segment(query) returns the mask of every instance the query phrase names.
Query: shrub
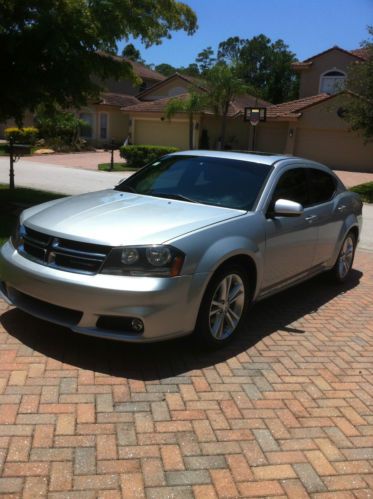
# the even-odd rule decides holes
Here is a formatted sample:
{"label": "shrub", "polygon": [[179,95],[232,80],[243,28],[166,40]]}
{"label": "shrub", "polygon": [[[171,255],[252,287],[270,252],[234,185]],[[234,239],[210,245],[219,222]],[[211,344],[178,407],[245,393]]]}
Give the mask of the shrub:
{"label": "shrub", "polygon": [[54,107],[39,106],[35,118],[37,124],[40,132],[40,136],[44,139],[47,146],[59,151],[80,150],[84,148],[86,141],[80,138],[80,130],[87,127],[87,123],[79,119],[74,113],[60,109],[59,107],[53,106]]}
{"label": "shrub", "polygon": [[16,127],[5,128],[4,133],[6,140],[12,140],[16,143],[23,144],[27,144],[34,145],[36,141],[39,132],[37,128],[33,127],[18,128]]}
{"label": "shrub", "polygon": [[123,158],[126,159],[128,166],[138,168],[143,166],[154,161],[167,154],[173,153],[178,151],[179,149],[175,147],[162,146],[142,145],[128,145],[120,147],[120,153]]}

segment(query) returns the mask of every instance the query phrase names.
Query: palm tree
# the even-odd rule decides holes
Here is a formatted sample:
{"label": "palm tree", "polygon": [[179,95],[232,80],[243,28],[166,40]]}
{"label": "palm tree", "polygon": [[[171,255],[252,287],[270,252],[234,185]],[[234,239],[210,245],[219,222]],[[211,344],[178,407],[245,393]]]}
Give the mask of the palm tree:
{"label": "palm tree", "polygon": [[220,138],[221,148],[224,149],[226,132],[227,120],[230,105],[234,98],[235,97],[247,93],[251,88],[235,75],[234,68],[224,63],[220,62],[210,69],[205,75],[206,83],[207,97],[209,104],[217,115],[221,116],[221,131]]}
{"label": "palm tree", "polygon": [[189,94],[181,97],[171,99],[168,103],[165,109],[166,118],[171,119],[176,113],[187,113],[189,121],[189,148],[192,149],[194,148],[193,134],[193,125],[194,115],[200,112],[205,108],[207,104],[207,100],[206,96],[201,93],[191,92]]}

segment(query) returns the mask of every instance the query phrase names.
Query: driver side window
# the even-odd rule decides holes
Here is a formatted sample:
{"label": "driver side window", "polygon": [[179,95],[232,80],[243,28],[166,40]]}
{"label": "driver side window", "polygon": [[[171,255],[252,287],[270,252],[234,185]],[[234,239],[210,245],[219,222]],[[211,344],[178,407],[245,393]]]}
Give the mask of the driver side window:
{"label": "driver side window", "polygon": [[307,183],[306,168],[295,168],[285,172],[281,177],[278,182],[272,197],[271,206],[273,207],[275,203],[278,199],[284,199],[296,202],[301,204],[305,207],[309,204],[308,185]]}

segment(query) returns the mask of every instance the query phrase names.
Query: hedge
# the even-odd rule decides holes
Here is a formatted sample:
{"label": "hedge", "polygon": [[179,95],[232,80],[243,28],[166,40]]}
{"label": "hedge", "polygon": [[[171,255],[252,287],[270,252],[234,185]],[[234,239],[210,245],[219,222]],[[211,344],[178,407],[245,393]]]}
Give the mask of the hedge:
{"label": "hedge", "polygon": [[38,129],[34,127],[29,127],[21,128],[11,127],[5,129],[4,132],[5,138],[8,140],[12,139],[16,143],[25,144],[29,144],[33,145],[36,141],[38,133]]}
{"label": "hedge", "polygon": [[129,145],[120,147],[120,155],[127,161],[127,165],[132,167],[137,168],[141,167],[156,160],[165,155],[178,151],[180,149],[173,147],[162,146],[142,145]]}

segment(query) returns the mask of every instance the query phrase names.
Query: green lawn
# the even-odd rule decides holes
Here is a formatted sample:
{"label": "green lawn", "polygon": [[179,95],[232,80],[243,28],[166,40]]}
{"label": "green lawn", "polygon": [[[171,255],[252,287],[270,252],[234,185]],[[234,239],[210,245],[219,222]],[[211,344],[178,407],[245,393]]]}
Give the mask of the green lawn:
{"label": "green lawn", "polygon": [[373,203],[373,182],[368,182],[363,184],[362,184],[352,187],[350,190],[359,194],[363,202],[369,203]]}
{"label": "green lawn", "polygon": [[0,245],[2,245],[8,238],[17,221],[18,213],[23,209],[38,204],[65,196],[63,194],[59,194],[31,189],[23,188],[16,188],[13,192],[9,190],[8,185],[0,184]]}
{"label": "green lawn", "polygon": [[[114,169],[111,171],[136,171],[136,168],[128,166],[126,163],[114,163]],[[98,169],[102,171],[109,171],[110,167],[110,163],[103,163],[98,165]]]}
{"label": "green lawn", "polygon": [[0,156],[6,156],[9,154],[6,151],[7,144],[3,143],[0,143]]}

